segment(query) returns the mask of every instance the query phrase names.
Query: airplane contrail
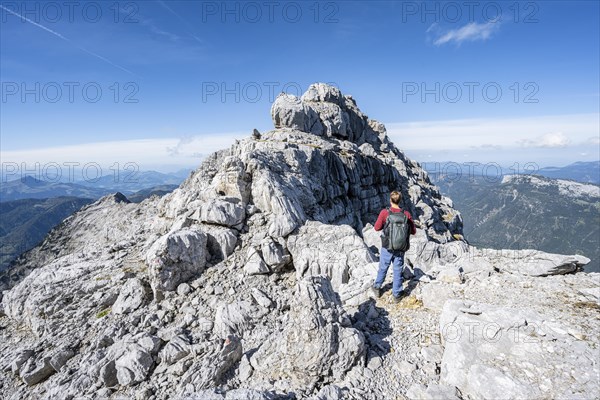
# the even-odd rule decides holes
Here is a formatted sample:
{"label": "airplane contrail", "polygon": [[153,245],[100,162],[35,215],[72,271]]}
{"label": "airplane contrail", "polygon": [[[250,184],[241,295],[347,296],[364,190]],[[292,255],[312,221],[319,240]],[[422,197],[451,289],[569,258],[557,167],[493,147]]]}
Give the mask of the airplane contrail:
{"label": "airplane contrail", "polygon": [[8,12],[9,13],[21,18],[25,21],[46,31],[52,34],[65,41],[70,43],[82,51],[99,59],[123,71],[135,76],[139,76],[131,71],[111,61],[104,57],[77,44],[68,38],[57,32],[43,25],[29,19],[23,16],[18,13],[11,10],[0,4],[0,8]]}
{"label": "airplane contrail", "polygon": [[188,27],[188,35],[194,39],[201,44],[203,44],[203,41],[194,34],[192,30],[190,30],[190,23],[186,21],[183,17],[176,12],[163,1],[161,0],[156,0],[160,5],[166,9],[175,16]]}

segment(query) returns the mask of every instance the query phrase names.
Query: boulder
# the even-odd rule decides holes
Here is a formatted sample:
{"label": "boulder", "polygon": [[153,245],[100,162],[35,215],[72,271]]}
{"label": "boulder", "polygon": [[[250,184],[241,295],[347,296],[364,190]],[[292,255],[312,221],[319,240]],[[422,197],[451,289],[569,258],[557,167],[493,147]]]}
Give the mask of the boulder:
{"label": "boulder", "polygon": [[23,369],[20,374],[21,378],[28,386],[32,386],[45,380],[57,371],[50,365],[50,357],[45,357],[36,364],[31,364],[31,369]]}
{"label": "boulder", "polygon": [[312,83],[303,95],[301,97],[302,102],[324,102],[342,105],[343,97],[340,91],[337,87],[323,83]]}
{"label": "boulder", "polygon": [[250,195],[249,180],[245,170],[246,166],[244,162],[238,157],[230,155],[226,155],[218,166],[218,170],[210,182],[210,188],[213,194],[224,196],[230,199],[239,199],[242,205],[247,205]]}
{"label": "boulder", "polygon": [[348,225],[328,225],[315,221],[309,221],[296,232],[289,236],[287,245],[292,257],[298,280],[305,276],[325,275],[331,279],[332,286],[337,289],[343,284],[348,283],[353,272],[376,260],[359,235]]}
{"label": "boulder", "polygon": [[280,270],[291,262],[291,256],[287,250],[279,243],[274,241],[270,236],[262,241],[260,248],[263,260],[269,267],[275,271]]}
{"label": "boulder", "polygon": [[290,318],[281,332],[276,332],[271,335],[251,358],[251,363],[254,370],[254,376],[259,375],[266,379],[281,378],[290,379],[295,387],[306,387],[325,378],[342,379],[345,373],[363,358],[365,353],[364,335],[359,331],[350,327],[338,297],[334,291],[328,278],[309,276],[298,282],[290,313]]}
{"label": "boulder", "polygon": [[144,304],[148,299],[148,291],[145,284],[138,278],[130,278],[126,282],[122,287],[118,297],[112,307],[112,313],[117,315],[130,313],[136,310]]}
{"label": "boulder", "polygon": [[[254,172],[251,188],[252,197],[257,208],[267,216],[267,234],[272,237],[286,237],[298,227],[299,227],[306,218],[303,208],[294,190],[290,186],[283,182],[281,177],[269,170],[261,170]],[[257,165],[250,163],[251,168]]]}
{"label": "boulder", "polygon": [[99,373],[98,377],[100,384],[106,387],[112,387],[117,386],[119,382],[117,378],[117,371],[115,363],[115,360],[111,360],[101,367]]}
{"label": "boulder", "polygon": [[247,355],[244,355],[241,360],[238,369],[238,375],[241,382],[247,381],[252,375],[253,371],[252,365],[251,367],[250,361]]}
{"label": "boulder", "polygon": [[228,256],[232,254],[238,241],[238,237],[237,232],[233,229],[217,226],[207,225],[203,225],[202,230],[207,234],[207,248],[208,252],[213,259],[217,261],[225,260]]}
{"label": "boulder", "polygon": [[257,303],[261,306],[265,308],[269,308],[273,305],[273,301],[263,292],[260,289],[256,288],[252,288],[252,296]]}
{"label": "boulder", "polygon": [[355,269],[352,273],[352,278],[345,284],[340,285],[338,292],[342,303],[346,306],[352,306],[356,307],[368,300],[372,295],[370,290],[373,285],[379,266],[378,262],[373,262],[363,266],[362,268]]}
{"label": "boulder", "polygon": [[11,370],[15,374],[19,374],[23,365],[25,365],[27,361],[35,355],[34,351],[30,349],[18,349],[15,354],[9,365]]}
{"label": "boulder", "polygon": [[175,290],[179,284],[202,272],[206,263],[207,253],[207,236],[200,228],[184,228],[165,235],[158,239],[149,250],[146,256],[146,262],[148,266],[151,278],[151,283],[154,290],[171,291]]}
{"label": "boulder", "polygon": [[247,253],[246,262],[243,269],[246,274],[251,275],[267,274],[270,273],[270,270],[258,251],[254,247],[250,247]]}
{"label": "boulder", "polygon": [[241,204],[237,204],[233,202],[238,199],[233,199],[229,201],[221,199],[214,199],[201,206],[197,219],[202,222],[230,227],[236,226],[244,222],[245,214],[245,207]]}
{"label": "boulder", "polygon": [[348,138],[350,128],[349,123],[350,123],[348,114],[338,105],[333,103],[320,102],[310,104],[310,107],[316,111],[323,127],[323,134],[328,137],[337,137],[345,139]]}
{"label": "boulder", "polygon": [[161,366],[168,366],[173,364],[185,357],[190,353],[191,348],[191,344],[187,336],[183,335],[179,335],[169,341],[160,352],[158,356],[158,359]]}
{"label": "boulder", "polygon": [[140,348],[131,348],[115,361],[116,375],[119,384],[123,386],[133,385],[140,382],[144,381],[154,364],[152,356],[146,351]]}
{"label": "boulder", "polygon": [[462,268],[454,266],[445,266],[437,273],[436,280],[437,280],[443,283],[460,284],[464,282],[464,276],[462,272]]}

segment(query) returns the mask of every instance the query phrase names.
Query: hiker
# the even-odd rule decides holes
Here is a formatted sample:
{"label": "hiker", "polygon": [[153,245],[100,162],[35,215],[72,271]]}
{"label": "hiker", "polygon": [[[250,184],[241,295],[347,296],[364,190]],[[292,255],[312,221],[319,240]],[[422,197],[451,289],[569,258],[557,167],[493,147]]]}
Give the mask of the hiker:
{"label": "hiker", "polygon": [[380,253],[380,260],[378,273],[373,286],[373,293],[378,299],[381,295],[381,288],[385,279],[390,263],[393,263],[393,284],[392,293],[395,302],[399,302],[403,294],[402,285],[402,274],[404,262],[404,254],[409,248],[409,236],[416,233],[415,225],[409,212],[401,209],[399,205],[402,199],[402,194],[397,191],[393,191],[390,195],[390,207],[382,210],[379,215],[374,227],[375,231],[379,231],[383,230],[382,241],[382,245]]}

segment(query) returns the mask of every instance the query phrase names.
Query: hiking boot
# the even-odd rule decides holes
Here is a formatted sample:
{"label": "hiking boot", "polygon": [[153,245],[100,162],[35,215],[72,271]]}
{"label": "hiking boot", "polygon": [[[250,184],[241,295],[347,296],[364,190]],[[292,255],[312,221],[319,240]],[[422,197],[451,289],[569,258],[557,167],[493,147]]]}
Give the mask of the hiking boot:
{"label": "hiking boot", "polygon": [[394,303],[399,303],[404,295],[405,294],[404,291],[400,291],[398,295],[399,296],[393,296],[393,299]]}
{"label": "hiking boot", "polygon": [[380,298],[381,296],[381,289],[376,287],[372,287],[371,290],[372,295],[376,298]]}

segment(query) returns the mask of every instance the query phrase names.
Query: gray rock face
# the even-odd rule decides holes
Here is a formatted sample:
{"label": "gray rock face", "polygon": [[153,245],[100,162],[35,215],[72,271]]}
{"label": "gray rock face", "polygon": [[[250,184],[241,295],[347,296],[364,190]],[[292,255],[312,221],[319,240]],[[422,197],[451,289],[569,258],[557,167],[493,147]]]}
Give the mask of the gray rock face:
{"label": "gray rock face", "polygon": [[126,386],[135,384],[145,380],[150,370],[154,363],[152,356],[147,352],[139,348],[132,348],[115,361],[115,364],[117,379],[120,385]]}
{"label": "gray rock face", "polygon": [[458,400],[461,398],[457,396],[456,387],[450,386],[433,384],[426,387],[423,385],[417,384],[413,384],[406,393],[406,397],[411,400],[429,400],[433,399],[448,400]]}
{"label": "gray rock face", "polygon": [[207,223],[227,226],[230,227],[238,225],[244,221],[245,214],[245,210],[243,206],[232,202],[219,199],[215,199],[201,206],[199,220]]}
{"label": "gray rock face", "polygon": [[13,374],[19,374],[22,366],[30,359],[35,355],[35,351],[28,349],[19,349],[5,369],[7,370],[11,370]]}
{"label": "gray rock face", "polygon": [[316,83],[310,85],[306,92],[302,95],[301,100],[304,102],[311,102],[315,103],[320,102],[324,102],[331,103],[340,105],[343,100],[343,97],[339,89],[333,86],[322,83]]}
{"label": "gray rock face", "polygon": [[276,333],[266,340],[250,360],[255,371],[253,375],[261,375],[267,379],[287,377],[298,385],[305,386],[312,384],[331,371],[334,377],[340,378],[364,356],[364,337],[361,332],[347,326],[347,319],[337,296],[333,290],[328,279],[321,277],[308,277],[298,282],[296,289],[297,293],[292,305],[292,317],[282,332]]}
{"label": "gray rock face", "polygon": [[50,359],[49,362],[52,367],[56,372],[60,372],[61,368],[75,355],[74,351],[68,348],[59,349]]}
{"label": "gray rock face", "polygon": [[232,334],[238,335],[249,329],[250,325],[250,304],[246,302],[239,302],[222,306],[217,311],[215,317],[215,324],[214,328],[216,333],[220,335],[220,337],[225,338]]}
{"label": "gray rock face", "polygon": [[209,388],[214,387],[221,378],[225,372],[241,359],[242,355],[242,346],[240,340],[234,336],[228,336],[224,341],[223,347],[218,352],[205,354],[200,361],[194,363],[181,379],[181,384],[183,393],[187,393]]}
{"label": "gray rock face", "polygon": [[[474,398],[497,399],[530,398],[569,398],[578,393],[590,393],[597,388],[596,378],[600,370],[594,356],[598,351],[583,342],[575,342],[568,333],[568,328],[552,322],[532,311],[522,311],[466,301],[454,300],[446,303],[440,318],[440,333],[444,342],[444,353],[441,368],[441,382],[459,388],[462,394]],[[564,375],[564,368],[568,368],[569,373]],[[571,376],[579,376],[575,382]],[[545,372],[541,375],[540,368]],[[476,308],[476,312],[469,311]]]}
{"label": "gray rock face", "polygon": [[363,229],[362,233],[364,242],[374,255],[378,255],[380,250],[381,244],[381,237],[380,232],[375,231],[373,225],[369,222]]}
{"label": "gray rock face", "polygon": [[202,228],[207,236],[207,248],[210,255],[218,261],[224,260],[233,253],[238,240],[238,236],[235,230],[216,226],[203,226]]}
{"label": "gray rock face", "polygon": [[44,358],[40,363],[33,364],[31,368],[22,370],[20,375],[23,381],[29,386],[34,385],[41,382],[46,379],[55,372],[55,370],[50,363],[49,358]]}
{"label": "gray rock face", "polygon": [[358,234],[349,225],[333,226],[314,221],[308,221],[299,231],[288,238],[288,247],[292,256],[298,279],[312,275],[325,275],[331,279],[332,286],[336,289],[349,281],[351,274],[354,270],[362,268],[367,264],[374,261],[374,258]]}
{"label": "gray rock face", "polygon": [[454,299],[458,297],[458,294],[455,294],[455,290],[458,291],[458,289],[450,285],[446,285],[435,283],[429,284],[423,287],[421,291],[421,298],[424,306],[432,310],[438,311],[442,310],[445,303],[450,299]]}
{"label": "gray rock face", "polygon": [[257,303],[263,307],[268,308],[270,308],[273,304],[272,300],[263,292],[257,288],[253,288],[252,291],[252,296]]}
{"label": "gray rock face", "polygon": [[[409,159],[389,141],[384,125],[362,114],[353,98],[330,86],[316,83],[301,97],[279,96],[271,111],[277,128],[235,142],[231,147],[208,156],[176,191],[132,205],[118,196],[108,196],[73,215],[0,277],[2,309],[0,324],[0,397],[15,400],[30,398],[269,399],[294,397],[312,399],[356,399],[456,397],[487,398],[504,393],[554,398],[595,397],[593,374],[597,372],[592,344],[598,342],[598,276],[578,272],[585,259],[528,251],[529,262],[519,255],[474,248],[461,239],[463,221],[450,200],[442,196],[419,164]],[[376,301],[369,296],[376,272],[379,237],[371,228],[380,210],[388,204],[391,189],[404,193],[403,205],[421,225],[406,256],[406,297],[394,304],[387,292]],[[539,322],[543,327],[542,352],[534,345],[478,342],[474,349],[462,341],[438,343],[440,311],[443,321],[480,322],[496,319],[502,333]],[[463,302],[458,308],[448,306],[455,298]],[[564,386],[548,385],[544,376]],[[474,306],[466,300],[491,306]],[[532,357],[517,354],[522,349]]]}
{"label": "gray rock face", "polygon": [[144,303],[148,298],[148,292],[143,282],[137,278],[130,278],[123,286],[119,295],[112,308],[112,312],[116,314],[125,314],[134,311],[144,304]]}
{"label": "gray rock face", "polygon": [[213,389],[209,389],[198,391],[185,397],[188,400],[237,400],[241,399],[248,400],[276,400],[279,396],[269,391],[256,390],[250,389],[236,389],[224,392]]}
{"label": "gray rock face", "polygon": [[168,366],[173,364],[186,356],[190,353],[191,349],[191,344],[186,336],[180,335],[167,342],[169,343],[163,348],[159,354],[159,360],[160,364]]}
{"label": "gray rock face", "polygon": [[373,262],[356,269],[352,273],[352,277],[347,284],[342,284],[339,289],[339,294],[342,301],[345,305],[358,307],[361,304],[369,300],[370,295],[370,289],[373,285],[375,277],[379,267],[379,263]]}
{"label": "gray rock face", "polygon": [[269,274],[270,270],[260,254],[254,247],[250,247],[248,251],[244,269],[244,271],[249,275]]}
{"label": "gray rock face", "polygon": [[91,378],[97,380],[107,387],[113,387],[117,385],[126,386],[131,386],[146,380],[150,371],[154,365],[154,360],[161,342],[159,338],[145,333],[141,333],[133,336],[129,335],[108,347],[107,350],[98,353],[99,359],[91,358],[88,373]]}
{"label": "gray rock face", "polygon": [[[496,270],[513,274],[538,277],[571,273],[581,270],[590,260],[584,256],[552,254],[530,249],[518,250],[510,250],[482,249],[471,246],[461,240],[456,240],[443,243],[436,243],[428,240],[425,232],[418,230],[417,235],[411,238],[411,248],[406,254],[406,259],[409,264],[422,268],[426,271],[432,270],[443,273],[440,279],[458,281],[468,279],[469,275],[488,275]],[[460,269],[460,276],[456,275]]]}
{"label": "gray rock face", "polygon": [[150,271],[152,285],[154,289],[170,291],[175,290],[179,284],[185,281],[191,277],[202,272],[206,263],[207,251],[206,252],[207,236],[203,231],[197,228],[184,228],[179,230],[165,235],[156,241],[149,250],[146,256],[146,262]]}
{"label": "gray rock face", "polygon": [[261,244],[261,251],[262,257],[265,263],[271,268],[275,271],[280,270],[291,262],[291,256],[287,250],[283,246],[283,245],[273,240],[272,238],[268,237]]}
{"label": "gray rock face", "polygon": [[578,255],[571,255],[569,256],[556,254],[552,254],[534,250],[501,250],[495,253],[489,251],[485,251],[487,258],[495,257],[498,260],[497,265],[502,271],[524,275],[541,277],[551,275],[563,274],[575,272],[583,266],[590,262],[589,258]]}
{"label": "gray rock face", "polygon": [[273,104],[271,110],[271,115],[276,129],[286,127],[298,130],[311,133],[315,135],[321,135],[323,132],[323,127],[318,115],[315,110],[305,104],[299,99],[292,95],[282,93],[277,98]]}

